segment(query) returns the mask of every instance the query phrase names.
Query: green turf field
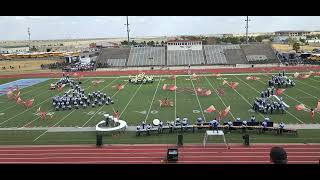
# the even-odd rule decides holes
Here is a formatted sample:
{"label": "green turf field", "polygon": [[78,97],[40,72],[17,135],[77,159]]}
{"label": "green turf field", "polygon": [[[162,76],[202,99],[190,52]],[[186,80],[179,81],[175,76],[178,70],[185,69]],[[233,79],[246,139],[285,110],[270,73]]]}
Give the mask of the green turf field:
{"label": "green turf field", "polygon": [[[320,85],[320,77],[312,76],[308,79],[300,80],[294,79],[296,86],[288,89],[281,95],[290,107],[285,114],[277,113],[272,115],[268,114],[262,114],[249,111],[255,98],[259,96],[261,91],[267,89],[267,82],[272,74],[266,76],[258,75],[261,79],[257,81],[252,81],[246,80],[247,75],[243,74],[227,74],[221,77],[204,76],[196,80],[189,80],[191,76],[177,76],[176,80],[172,80],[165,76],[160,75],[155,77],[155,82],[151,84],[136,85],[127,83],[128,78],[124,76],[119,77],[115,76],[109,77],[96,77],[84,78],[81,85],[85,90],[86,93],[99,90],[106,93],[112,97],[115,103],[112,105],[97,106],[94,108],[89,107],[85,109],[58,111],[53,110],[51,97],[57,94],[63,94],[67,87],[60,93],[56,90],[49,90],[49,85],[58,79],[50,79],[47,81],[21,90],[21,98],[26,99],[35,98],[32,108],[26,109],[20,105],[16,105],[14,101],[8,100],[6,96],[0,96],[0,128],[17,127],[71,127],[92,127],[102,120],[104,113],[112,114],[113,110],[118,110],[121,114],[121,119],[125,120],[128,124],[134,126],[138,123],[145,121],[151,124],[153,119],[157,118],[165,122],[174,120],[175,116],[187,117],[191,123],[198,117],[204,116],[205,120],[208,121],[216,116],[218,111],[230,106],[231,110],[227,117],[222,120],[233,120],[239,116],[242,120],[249,119],[251,115],[255,115],[257,120],[261,120],[265,117],[270,117],[271,120],[277,123],[282,121],[287,124],[306,123],[310,123],[310,112],[302,111],[297,112],[294,107],[299,104],[303,103],[307,107],[315,107],[319,99]],[[198,87],[212,90],[211,96],[197,96],[193,93],[176,91],[171,92],[161,90],[164,84],[175,84],[178,88],[185,88],[194,89]],[[54,114],[53,117],[42,120],[35,113],[39,106],[43,110]],[[174,107],[159,107],[159,100],[166,98],[174,101]],[[222,83],[223,79],[234,82],[240,82],[235,91]],[[210,114],[203,111],[212,104],[218,110]],[[219,97],[215,92],[219,88],[224,88],[225,94]],[[119,91],[112,86],[119,84],[125,84],[125,88]],[[320,112],[315,112],[315,123],[319,123],[320,116]],[[103,80],[103,82],[95,86],[90,82],[93,80]],[[15,79],[0,79],[0,84],[12,81]]]}

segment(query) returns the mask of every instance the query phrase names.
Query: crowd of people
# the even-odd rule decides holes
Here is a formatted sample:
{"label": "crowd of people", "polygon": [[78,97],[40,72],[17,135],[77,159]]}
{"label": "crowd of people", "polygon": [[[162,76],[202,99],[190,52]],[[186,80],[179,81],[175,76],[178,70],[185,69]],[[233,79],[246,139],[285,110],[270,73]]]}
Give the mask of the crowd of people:
{"label": "crowd of people", "polygon": [[93,107],[97,106],[95,105],[101,106],[105,104],[107,105],[112,104],[114,103],[111,97],[107,96],[106,93],[101,93],[100,91],[89,93],[87,94],[89,95],[85,95],[84,90],[79,85],[75,85],[72,89],[67,92],[65,92],[63,96],[54,96],[52,99],[52,104],[55,108],[57,111],[61,109],[64,110],[69,110],[73,107],[77,109],[80,107],[86,108],[86,107],[91,105]]}
{"label": "crowd of people", "polygon": [[283,115],[285,112],[286,105],[285,107],[283,100],[283,99],[284,98],[280,97],[280,101],[279,102],[275,101],[271,98],[256,98],[255,102],[254,103],[252,109],[255,111],[267,114],[267,113],[274,114],[272,113],[277,113],[281,112]]}
{"label": "crowd of people", "polygon": [[295,85],[294,81],[290,79],[286,76],[284,72],[282,73],[277,74],[279,75],[272,75],[271,81],[270,79],[268,82],[269,87],[276,87],[281,88],[279,87],[284,87],[288,88],[289,86],[294,87]]}

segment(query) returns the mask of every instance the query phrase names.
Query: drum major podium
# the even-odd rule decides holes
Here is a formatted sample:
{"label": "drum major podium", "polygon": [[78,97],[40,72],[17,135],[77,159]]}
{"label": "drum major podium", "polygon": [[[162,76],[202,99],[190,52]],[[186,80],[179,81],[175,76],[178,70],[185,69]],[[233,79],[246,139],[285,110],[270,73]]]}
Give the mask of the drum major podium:
{"label": "drum major podium", "polygon": [[205,147],[209,137],[212,136],[222,136],[224,142],[228,150],[228,148],[229,148],[226,140],[224,134],[225,133],[221,130],[215,131],[217,130],[207,130],[204,137],[203,142],[203,146]]}

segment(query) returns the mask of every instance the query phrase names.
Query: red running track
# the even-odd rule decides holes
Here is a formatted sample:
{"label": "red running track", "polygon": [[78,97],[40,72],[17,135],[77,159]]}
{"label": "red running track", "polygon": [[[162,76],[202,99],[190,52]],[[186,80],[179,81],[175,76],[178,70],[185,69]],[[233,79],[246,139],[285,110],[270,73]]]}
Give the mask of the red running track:
{"label": "red running track", "polygon": [[[166,155],[167,148],[173,146],[165,145],[108,145],[98,148],[92,145],[74,145],[56,146],[0,146],[0,164],[12,164],[27,163],[37,164],[41,163],[46,164],[128,164],[160,164]],[[271,144],[255,144],[248,147],[237,144],[232,144],[229,150],[223,145],[207,145],[205,149],[200,145],[186,145],[180,148],[179,149],[179,161],[176,163],[187,164],[270,164],[269,155],[271,147],[276,146]],[[320,144],[286,144],[284,145],[277,145],[282,147],[287,151],[289,163],[298,164],[319,164],[320,156]]]}
{"label": "red running track", "polygon": [[[318,71],[320,70],[320,66],[290,66],[286,67],[265,67],[243,68],[229,68],[197,69],[191,69],[192,73],[243,73],[248,72],[246,73],[263,72],[277,72],[285,70],[286,71],[293,71],[291,72],[300,71]],[[189,70],[181,69],[179,70],[133,70],[111,71],[104,71],[82,72],[78,72],[79,75],[84,76],[101,76],[106,75],[104,76],[117,75],[131,75],[138,74],[142,72],[144,72],[147,74],[187,74]],[[28,78],[51,77],[62,77],[62,72],[47,72],[43,73],[30,73],[18,74],[20,73],[14,74],[4,74],[0,75],[0,78]]]}

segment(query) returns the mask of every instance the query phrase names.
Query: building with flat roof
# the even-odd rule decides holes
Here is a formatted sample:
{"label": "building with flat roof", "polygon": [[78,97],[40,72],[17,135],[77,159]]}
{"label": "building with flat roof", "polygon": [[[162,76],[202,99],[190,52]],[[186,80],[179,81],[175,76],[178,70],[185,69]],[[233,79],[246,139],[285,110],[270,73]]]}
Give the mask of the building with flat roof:
{"label": "building with flat roof", "polygon": [[29,52],[29,46],[7,46],[3,47],[0,47],[0,53],[5,54],[9,54],[22,53]]}

